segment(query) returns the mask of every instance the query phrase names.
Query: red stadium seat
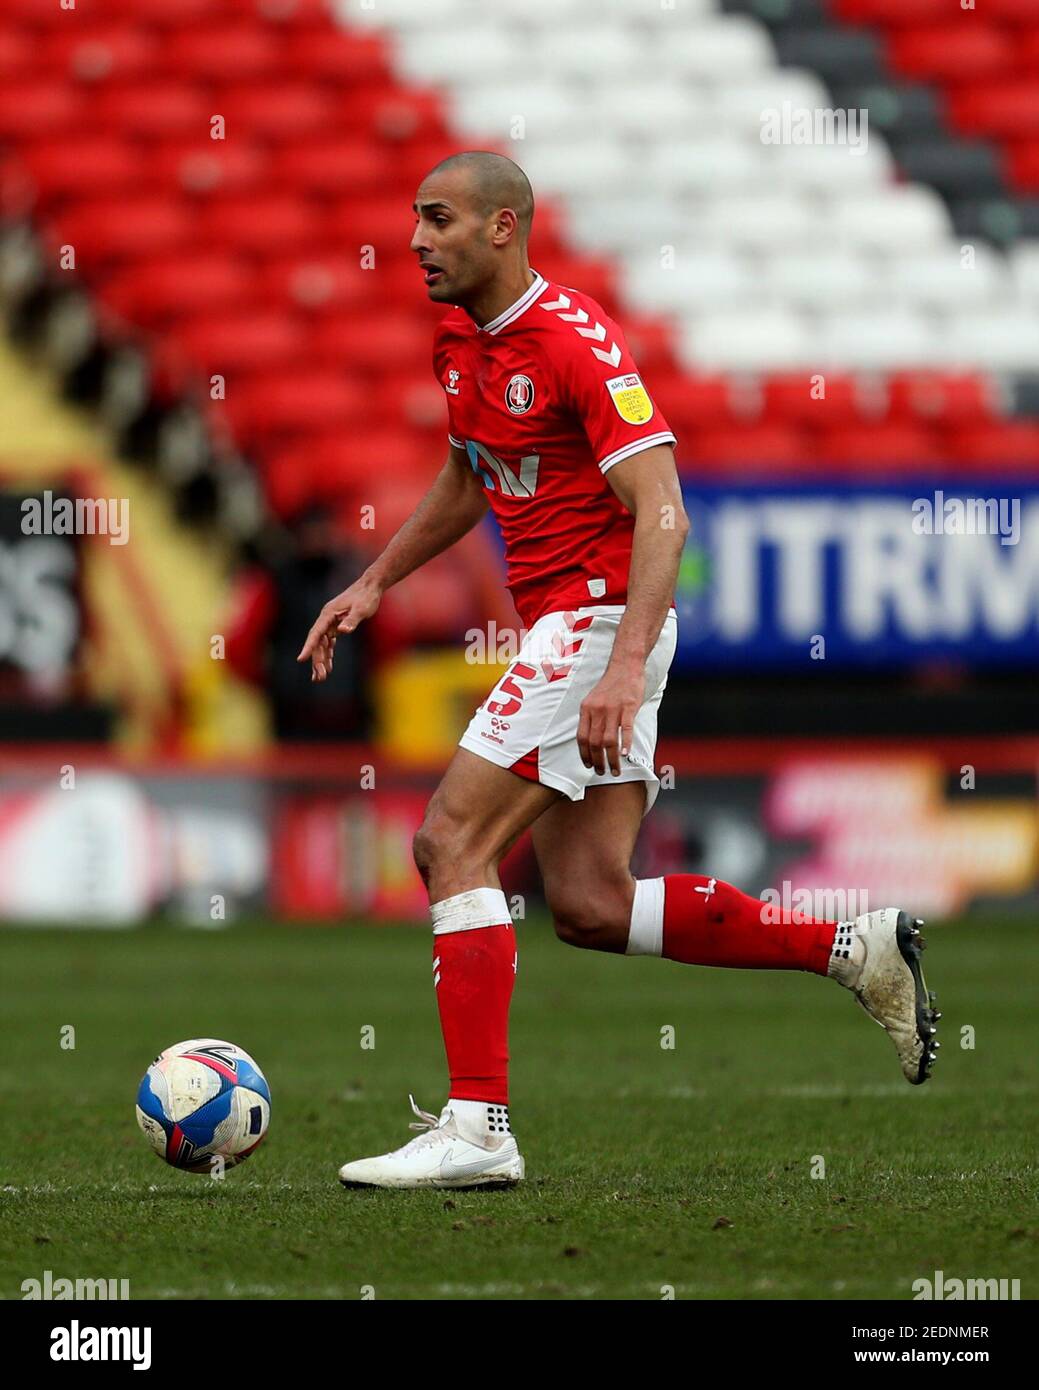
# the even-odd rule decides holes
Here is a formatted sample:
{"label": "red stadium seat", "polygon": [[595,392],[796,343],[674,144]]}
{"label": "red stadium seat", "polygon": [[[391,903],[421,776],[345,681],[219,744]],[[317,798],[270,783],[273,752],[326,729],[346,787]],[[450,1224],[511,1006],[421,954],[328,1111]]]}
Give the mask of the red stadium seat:
{"label": "red stadium seat", "polygon": [[1011,144],[1006,151],[1006,180],[1019,192],[1030,194],[1039,194],[1039,134],[1032,138]]}
{"label": "red stadium seat", "polygon": [[18,158],[31,182],[34,198],[42,209],[50,208],[62,198],[109,197],[139,190],[146,182],[147,162],[139,148],[113,136],[68,133],[60,137],[28,142],[22,146]]}
{"label": "red stadium seat", "polygon": [[958,430],[949,437],[948,448],[953,458],[974,464],[1021,468],[1033,471],[1039,466],[1039,423],[1032,421],[1003,421]]}
{"label": "red stadium seat", "polygon": [[980,18],[972,18],[965,26],[958,28],[946,19],[942,22],[928,27],[903,29],[893,35],[888,46],[889,58],[895,70],[905,76],[921,80],[958,81],[975,78],[991,78],[1012,70],[1018,61],[1018,50],[1007,31]]}
{"label": "red stadium seat", "polygon": [[361,269],[358,256],[313,253],[277,257],[263,264],[260,271],[264,298],[296,306],[299,310],[316,312],[356,310],[372,304],[382,288],[382,281],[376,279],[373,273]]}
{"label": "red stadium seat", "polygon": [[52,30],[41,43],[36,57],[39,66],[62,76],[86,83],[141,78],[156,69],[160,46],[148,31],[133,23],[100,21],[95,23],[81,16],[74,22]]}
{"label": "red stadium seat", "polygon": [[295,28],[280,41],[286,71],[310,78],[328,79],[344,84],[389,83],[389,66],[386,42],[380,34],[353,32],[329,27],[323,24]]}
{"label": "red stadium seat", "polygon": [[0,86],[0,140],[14,140],[60,134],[82,129],[82,119],[87,108],[82,95],[67,82],[42,78],[7,82]]}
{"label": "red stadium seat", "polygon": [[839,19],[852,23],[870,23],[888,25],[914,25],[949,18],[949,0],[829,0],[830,6]]}
{"label": "red stadium seat", "polygon": [[305,368],[258,374],[239,384],[230,392],[222,410],[218,408],[212,412],[215,417],[223,416],[240,442],[246,447],[263,444],[266,449],[276,447],[278,436],[343,429],[357,432],[364,422],[364,392],[341,371]]}
{"label": "red stadium seat", "polygon": [[337,431],[330,435],[310,435],[275,453],[265,463],[263,471],[268,492],[280,514],[291,514],[304,501],[334,501],[369,488],[374,477],[391,477],[396,482],[431,481],[442,460],[431,457],[414,431],[392,426]]}
{"label": "red stadium seat", "polygon": [[276,77],[283,71],[283,39],[253,22],[226,19],[185,27],[170,35],[164,40],[164,62],[171,74],[187,80],[224,82],[231,75],[236,82],[257,81]]}
{"label": "red stadium seat", "polygon": [[309,350],[315,361],[327,364],[348,366],[351,370],[371,373],[412,371],[425,367],[431,371],[431,338],[422,319],[406,312],[383,307],[374,313],[329,315],[316,320],[310,333]]}
{"label": "red stadium seat", "polygon": [[710,430],[733,420],[735,414],[731,380],[725,376],[694,377],[675,370],[667,374],[659,374],[650,384],[652,396],[679,439],[679,445],[684,446],[690,434]]}
{"label": "red stadium seat", "polygon": [[154,81],[140,83],[104,85],[92,94],[89,107],[91,122],[126,138],[130,135],[157,138],[184,136],[200,138],[208,134],[214,107],[198,88],[192,85],[168,80]]}
{"label": "red stadium seat", "polygon": [[735,465],[757,467],[771,467],[779,465],[800,469],[809,463],[812,452],[809,438],[804,432],[788,426],[766,423],[762,424],[730,425],[724,428],[688,433],[679,456],[684,462],[684,473],[694,475],[703,466],[730,468]]}
{"label": "red stadium seat", "polygon": [[817,373],[801,372],[771,375],[764,383],[764,411],[767,419],[821,428],[846,424],[866,416],[880,414],[885,403],[882,387],[878,397],[876,385],[852,374],[833,372]]}
{"label": "red stadium seat", "polygon": [[890,404],[889,411],[892,419],[906,418],[943,424],[990,421],[998,414],[999,390],[994,380],[980,373],[967,373],[955,375],[933,371],[906,371],[893,374],[889,381]]}
{"label": "red stadium seat", "polygon": [[[375,267],[383,259],[408,259],[417,265],[417,255],[409,249],[416,223],[409,202],[403,197],[385,196],[370,198],[349,196],[336,201],[329,214],[329,230],[333,243],[357,247],[372,246],[375,252]],[[421,275],[416,275],[416,285],[423,290]]]}
{"label": "red stadium seat", "polygon": [[246,140],[212,140],[205,134],[200,137],[165,141],[152,147],[149,152],[149,165],[152,179],[158,184],[195,195],[201,195],[217,192],[232,194],[267,190],[270,176],[270,161],[267,151],[261,146]]}
{"label": "red stadium seat", "polygon": [[227,378],[267,371],[284,363],[290,371],[302,355],[306,340],[305,329],[298,319],[283,310],[247,309],[234,313],[205,313],[178,322],[168,329],[159,350],[159,358],[174,363],[179,359],[204,375],[217,373]]}
{"label": "red stadium seat", "polygon": [[13,79],[23,79],[32,72],[35,62],[35,56],[38,50],[35,36],[31,36],[29,30],[12,26],[0,28],[0,79],[7,81]]}
{"label": "red stadium seat", "polygon": [[949,111],[954,126],[963,134],[1000,137],[1019,137],[1039,133],[1039,85],[1033,79],[1019,79],[989,82],[968,86],[949,95]]}
{"label": "red stadium seat", "polygon": [[453,150],[457,150],[457,140],[452,138],[445,124],[443,99],[439,91],[401,88],[390,85],[369,83],[343,89],[336,98],[336,125],[355,134],[367,134],[373,138],[391,143],[409,142],[417,139],[442,140]]}
{"label": "red stadium seat", "polygon": [[225,118],[229,135],[236,137],[243,135],[278,141],[304,141],[325,135],[338,127],[337,104],[333,96],[312,82],[281,82],[274,84],[241,84],[218,91],[211,100],[211,109]]}
{"label": "red stadium seat", "polygon": [[824,430],[820,433],[817,451],[820,458],[839,464],[870,468],[891,465],[914,465],[941,461],[944,455],[937,436],[930,430],[912,422],[889,422],[858,425]]}
{"label": "red stadium seat", "polygon": [[345,136],[308,141],[281,151],[273,162],[272,179],[277,186],[325,195],[375,196],[381,193],[386,183],[385,155],[367,139]]}
{"label": "red stadium seat", "polygon": [[283,254],[319,246],[326,235],[324,219],[312,206],[298,197],[275,194],[245,194],[241,195],[221,195],[206,203],[199,214],[198,227],[203,239],[214,248],[236,249],[263,255]]}
{"label": "red stadium seat", "polygon": [[259,303],[256,274],[240,258],[218,253],[196,252],[140,262],[121,271],[103,283],[99,289],[100,298],[109,309],[131,323],[150,329],[161,330],[178,319],[207,312],[213,314],[243,309],[251,303]]}
{"label": "red stadium seat", "polygon": [[45,230],[50,245],[71,245],[76,249],[76,271],[89,279],[118,263],[180,250],[193,243],[195,228],[188,210],[166,197],[145,195],[140,197],[83,201],[71,205],[49,221]]}

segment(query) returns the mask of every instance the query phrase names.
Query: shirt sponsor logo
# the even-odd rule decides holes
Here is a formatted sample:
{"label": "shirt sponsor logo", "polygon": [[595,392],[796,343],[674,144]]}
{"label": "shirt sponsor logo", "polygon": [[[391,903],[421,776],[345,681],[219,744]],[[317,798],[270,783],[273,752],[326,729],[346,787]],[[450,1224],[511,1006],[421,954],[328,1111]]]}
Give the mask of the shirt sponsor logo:
{"label": "shirt sponsor logo", "polygon": [[604,383],[621,418],[630,424],[639,425],[646,423],[652,418],[654,411],[653,404],[638,374],[631,373],[609,379]]}
{"label": "shirt sponsor logo", "polygon": [[505,398],[508,408],[513,415],[520,415],[526,413],[532,406],[534,399],[534,386],[529,376],[522,374],[515,374],[510,380],[506,389]]}

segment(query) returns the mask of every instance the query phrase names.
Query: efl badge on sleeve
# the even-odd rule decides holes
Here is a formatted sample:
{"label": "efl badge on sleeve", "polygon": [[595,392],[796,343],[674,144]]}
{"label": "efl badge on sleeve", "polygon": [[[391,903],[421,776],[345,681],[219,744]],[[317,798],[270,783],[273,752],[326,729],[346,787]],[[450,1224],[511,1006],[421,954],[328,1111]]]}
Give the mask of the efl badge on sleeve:
{"label": "efl badge on sleeve", "polygon": [[627,374],[607,380],[605,385],[621,418],[628,423],[634,425],[644,424],[652,418],[654,411],[653,404],[638,374]]}

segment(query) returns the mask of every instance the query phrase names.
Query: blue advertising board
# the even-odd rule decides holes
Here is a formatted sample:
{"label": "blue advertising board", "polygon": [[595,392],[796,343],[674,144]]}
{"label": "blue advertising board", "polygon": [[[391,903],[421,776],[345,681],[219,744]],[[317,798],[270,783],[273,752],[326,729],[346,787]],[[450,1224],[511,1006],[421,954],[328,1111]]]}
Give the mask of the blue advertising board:
{"label": "blue advertising board", "polygon": [[823,658],[832,665],[910,667],[948,659],[976,666],[1027,666],[1039,669],[1039,482],[977,475],[941,485],[932,478],[871,483],[765,482],[687,486],[683,490],[691,527],[678,583],[679,645],[674,669],[761,667],[803,669]]}

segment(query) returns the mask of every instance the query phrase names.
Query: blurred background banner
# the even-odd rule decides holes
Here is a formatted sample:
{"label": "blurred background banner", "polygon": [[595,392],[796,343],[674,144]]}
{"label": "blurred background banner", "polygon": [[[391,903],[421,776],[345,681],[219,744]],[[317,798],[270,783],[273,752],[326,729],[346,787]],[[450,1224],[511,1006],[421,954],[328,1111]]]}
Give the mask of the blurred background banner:
{"label": "blurred background banner", "polygon": [[[904,896],[934,916],[1036,908],[1039,619],[1039,10],[1033,0],[990,0],[970,11],[941,0],[234,0],[4,0],[0,7],[0,917],[7,922],[135,925],[159,917],[219,928],[253,914],[299,923],[426,921],[409,839],[467,721],[502,672],[519,634],[492,519],[385,596],[376,618],[338,646],[334,680],[316,686],[294,659],[320,604],[360,574],[416,506],[446,457],[446,410],[430,361],[435,322],[410,243],[416,187],[440,158],[466,148],[499,149],[528,171],[537,204],[529,261],[542,275],[590,294],[621,324],[651,395],[678,436],[677,461],[692,525],[678,583],[679,649],[660,715],[662,793],[638,844],[640,872],[715,869],[752,893],[855,892],[875,905]],[[50,494],[126,519],[127,529],[29,527],[23,503]],[[536,867],[526,838],[505,867],[518,914],[539,901]]]}
{"label": "blurred background banner", "polygon": [[679,668],[691,672],[720,662],[758,670],[825,660],[835,666],[890,665],[908,671],[936,658],[956,658],[967,668],[1005,664],[1039,672],[1039,488],[1012,479],[955,473],[943,487],[932,478],[886,482],[745,482],[683,488],[692,527],[678,586]]}

